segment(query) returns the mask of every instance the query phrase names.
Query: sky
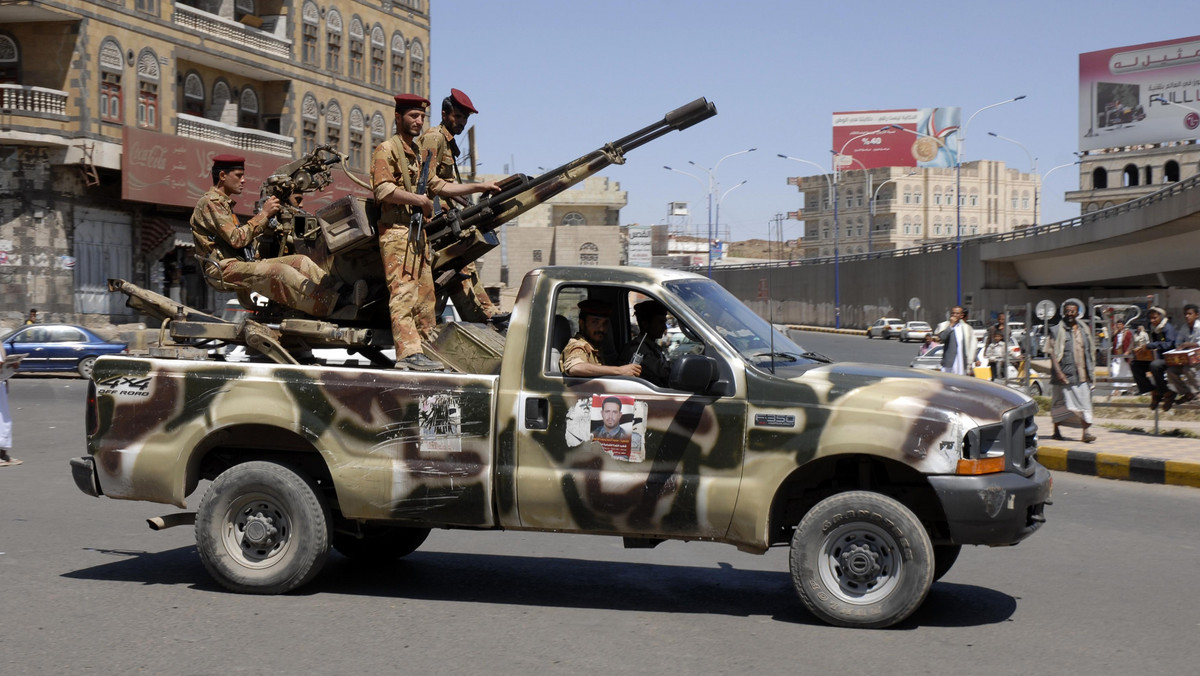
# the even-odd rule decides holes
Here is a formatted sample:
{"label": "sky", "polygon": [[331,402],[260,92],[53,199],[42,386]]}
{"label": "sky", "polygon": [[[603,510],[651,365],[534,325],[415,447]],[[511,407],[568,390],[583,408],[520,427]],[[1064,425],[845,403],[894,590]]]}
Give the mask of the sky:
{"label": "sky", "polygon": [[[1196,35],[1193,3],[1161,0],[1150,6],[1127,0],[1014,0],[1004,3],[918,3],[805,0],[430,0],[432,29],[428,69],[435,112],[452,86],[467,92],[480,112],[469,120],[476,128],[480,172],[539,174],[659,120],[668,112],[701,96],[716,104],[718,116],[629,152],[626,163],[602,171],[629,194],[620,225],[665,223],[668,202],[688,202],[696,233],[707,227],[708,173],[724,156],[754,147],[756,151],[726,158],[715,171],[720,198],[720,233],[735,241],[774,236],[773,216],[800,208],[800,195],[786,178],[818,174],[811,166],[778,158],[781,153],[830,167],[833,111],[961,106],[964,121],[981,108],[1023,94],[1026,99],[982,112],[971,121],[964,136],[963,161],[997,160],[1028,173],[1032,153],[1040,173],[1073,160],[1078,147],[1079,53]],[[1062,200],[1063,192],[1079,189],[1078,169],[1067,167],[1051,173],[1042,190],[1042,223],[1079,216],[1079,205]],[[783,238],[801,237],[802,223],[783,220]],[[1018,141],[1028,149],[990,136],[987,131]],[[664,165],[690,172],[694,178],[664,169]]]}

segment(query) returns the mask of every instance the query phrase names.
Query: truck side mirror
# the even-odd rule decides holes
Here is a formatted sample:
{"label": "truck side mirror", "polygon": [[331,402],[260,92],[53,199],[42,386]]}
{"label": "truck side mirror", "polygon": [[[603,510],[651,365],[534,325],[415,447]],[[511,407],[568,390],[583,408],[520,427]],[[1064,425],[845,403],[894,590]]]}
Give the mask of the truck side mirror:
{"label": "truck side mirror", "polygon": [[700,393],[707,391],[718,375],[717,363],[714,359],[706,355],[686,354],[672,359],[669,381],[669,385],[672,389]]}

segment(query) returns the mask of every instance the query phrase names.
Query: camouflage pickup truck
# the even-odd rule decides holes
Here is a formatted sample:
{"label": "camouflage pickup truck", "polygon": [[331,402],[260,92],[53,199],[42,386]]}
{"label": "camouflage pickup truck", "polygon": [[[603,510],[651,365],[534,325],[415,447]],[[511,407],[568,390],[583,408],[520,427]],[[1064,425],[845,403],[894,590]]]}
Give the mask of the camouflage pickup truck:
{"label": "camouflage pickup truck", "polygon": [[[1036,462],[1035,402],[1020,393],[984,381],[905,368],[831,362],[798,346],[711,280],[684,272],[635,268],[547,267],[524,278],[506,335],[477,326],[492,339],[450,324],[460,348],[440,340],[434,354],[455,368],[438,373],[278,364],[102,356],[96,363],[87,411],[87,456],[71,461],[76,484],[88,495],[171,504],[183,509],[202,479],[212,480],[195,511],[151,519],[153,527],[194,523],[198,551],[212,577],[232,591],[266,594],[291,591],[318,575],[332,548],[349,557],[391,560],[417,550],[433,528],[528,530],[618,536],[630,547],[651,547],[667,539],[724,542],[753,553],[789,546],[791,575],[801,600],[820,619],[843,626],[882,627],[903,620],[921,604],[933,582],[950,569],[963,545],[1013,546],[1040,528],[1050,492],[1050,474]],[[632,334],[631,307],[647,297],[663,302],[685,339],[672,347],[669,384],[662,388],[635,377],[570,378],[559,371],[559,353],[577,325],[577,304],[591,298],[614,307],[605,352],[610,360]],[[604,435],[603,409],[619,404],[621,433]]]}

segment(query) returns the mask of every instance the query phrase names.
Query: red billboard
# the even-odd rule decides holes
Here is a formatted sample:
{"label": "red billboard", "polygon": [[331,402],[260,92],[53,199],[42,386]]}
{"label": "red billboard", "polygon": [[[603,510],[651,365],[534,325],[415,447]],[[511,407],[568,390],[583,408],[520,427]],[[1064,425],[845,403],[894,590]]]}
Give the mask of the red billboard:
{"label": "red billboard", "polygon": [[887,167],[954,167],[957,155],[956,144],[961,115],[959,107],[836,112],[833,115],[833,150],[844,155],[838,170],[869,169]]}
{"label": "red billboard", "polygon": [[[128,127],[124,128],[122,166],[122,199],[191,208],[212,185],[211,175],[212,157],[222,154],[236,154],[246,158],[246,179],[243,193],[237,201],[236,212],[243,215],[251,215],[259,195],[263,179],[293,160],[273,155],[243,151],[223,145]],[[369,198],[370,192],[354,183],[339,169],[332,171],[333,184],[324,192],[307,196],[304,203],[306,211],[315,212],[328,203],[350,194]],[[368,182],[370,178],[359,176]]]}

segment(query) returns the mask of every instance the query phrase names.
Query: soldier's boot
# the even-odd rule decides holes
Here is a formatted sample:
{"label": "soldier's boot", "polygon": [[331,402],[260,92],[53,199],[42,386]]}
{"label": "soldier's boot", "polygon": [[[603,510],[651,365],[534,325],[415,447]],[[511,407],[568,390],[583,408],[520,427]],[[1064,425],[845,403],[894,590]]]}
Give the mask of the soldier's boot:
{"label": "soldier's boot", "polygon": [[417,353],[396,361],[395,368],[404,370],[425,371],[436,371],[443,370],[444,366],[441,362],[431,359],[422,353]]}
{"label": "soldier's boot", "polygon": [[511,317],[511,313],[497,313],[488,318],[488,323],[495,327],[498,331],[502,332],[506,330],[508,326]]}

